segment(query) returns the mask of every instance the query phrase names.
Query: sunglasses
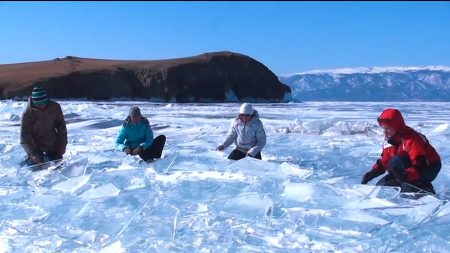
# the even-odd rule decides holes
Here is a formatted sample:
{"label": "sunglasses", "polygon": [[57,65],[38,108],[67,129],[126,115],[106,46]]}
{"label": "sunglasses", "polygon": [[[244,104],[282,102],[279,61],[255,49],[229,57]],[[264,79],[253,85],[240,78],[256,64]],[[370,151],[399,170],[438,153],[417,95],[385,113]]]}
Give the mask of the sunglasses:
{"label": "sunglasses", "polygon": [[380,118],[381,117],[377,118],[377,123],[378,121],[379,126],[386,125],[390,125],[388,124],[392,121],[390,119]]}
{"label": "sunglasses", "polygon": [[239,114],[240,117],[250,117],[253,115],[251,114]]}

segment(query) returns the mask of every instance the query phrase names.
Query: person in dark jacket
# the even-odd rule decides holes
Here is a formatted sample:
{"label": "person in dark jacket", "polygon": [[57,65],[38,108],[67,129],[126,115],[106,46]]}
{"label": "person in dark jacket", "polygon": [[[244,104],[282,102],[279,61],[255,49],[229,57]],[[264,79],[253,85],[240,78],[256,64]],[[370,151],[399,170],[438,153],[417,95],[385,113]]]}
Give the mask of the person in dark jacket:
{"label": "person in dark jacket", "polygon": [[262,123],[259,118],[257,110],[254,110],[250,103],[243,103],[240,108],[238,117],[233,121],[223,143],[217,147],[217,150],[222,151],[234,142],[236,147],[229,155],[227,159],[239,160],[247,156],[262,160],[261,152],[266,143],[266,134]]}
{"label": "person in dark jacket", "polygon": [[160,158],[165,144],[166,138],[164,135],[160,135],[153,140],[153,133],[150,125],[148,119],[142,116],[139,107],[134,106],[130,108],[128,117],[124,121],[116,138],[116,149],[122,151],[128,155],[139,155],[142,160],[149,162],[156,158]]}
{"label": "person in dark jacket", "polygon": [[26,164],[30,166],[31,165],[42,163],[46,161],[53,161],[62,158],[66,150],[67,140],[67,134],[66,123],[60,105],[56,102],[48,99],[47,92],[38,84],[36,84],[33,89],[32,94],[29,98],[27,107],[25,109],[22,115],[21,121],[20,142],[27,155]]}
{"label": "person in dark jacket", "polygon": [[[385,138],[389,144],[383,147],[381,158],[376,161],[371,170],[363,176],[361,183],[366,184],[372,179],[381,175],[388,171],[388,174],[381,179],[376,185],[397,186],[401,187],[402,191],[414,191],[421,189],[434,194],[434,189],[431,183],[436,177],[440,171],[441,167],[441,159],[437,152],[429,142],[425,136],[405,124],[403,117],[399,110],[395,109],[385,109],[378,118],[378,123],[384,130]],[[403,184],[404,181],[409,184]]]}

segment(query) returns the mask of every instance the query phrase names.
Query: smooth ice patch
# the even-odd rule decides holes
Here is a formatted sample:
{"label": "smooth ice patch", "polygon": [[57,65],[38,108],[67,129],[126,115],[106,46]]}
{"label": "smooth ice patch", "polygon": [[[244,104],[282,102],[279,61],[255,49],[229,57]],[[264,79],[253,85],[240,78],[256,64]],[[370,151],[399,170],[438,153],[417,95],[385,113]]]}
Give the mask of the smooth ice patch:
{"label": "smooth ice patch", "polygon": [[85,175],[87,176],[82,176],[78,177],[70,178],[66,181],[60,183],[53,186],[52,188],[55,190],[72,194],[82,187],[83,186],[89,181],[90,177],[89,175]]}
{"label": "smooth ice patch", "polygon": [[99,187],[92,189],[89,190],[80,195],[81,198],[86,200],[90,200],[100,198],[104,198],[109,197],[118,196],[120,192],[120,189],[117,189],[113,184],[109,183],[110,184],[103,185]]}

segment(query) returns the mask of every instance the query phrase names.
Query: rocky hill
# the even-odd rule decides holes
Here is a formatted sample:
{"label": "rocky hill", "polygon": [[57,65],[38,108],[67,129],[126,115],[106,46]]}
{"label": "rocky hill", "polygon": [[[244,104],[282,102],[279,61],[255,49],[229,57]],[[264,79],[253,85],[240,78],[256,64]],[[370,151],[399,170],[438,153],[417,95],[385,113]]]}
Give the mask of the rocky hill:
{"label": "rocky hill", "polygon": [[230,52],[214,52],[191,57],[162,60],[140,61],[108,60],[81,58],[69,56],[48,61],[0,65],[0,99],[21,98],[29,96],[34,83],[39,83],[48,91],[50,98],[71,99],[84,98],[96,100],[119,99],[148,99],[154,101],[177,102],[232,102],[243,101],[284,102],[290,93],[290,88],[279,81],[276,75],[261,63],[247,56]]}

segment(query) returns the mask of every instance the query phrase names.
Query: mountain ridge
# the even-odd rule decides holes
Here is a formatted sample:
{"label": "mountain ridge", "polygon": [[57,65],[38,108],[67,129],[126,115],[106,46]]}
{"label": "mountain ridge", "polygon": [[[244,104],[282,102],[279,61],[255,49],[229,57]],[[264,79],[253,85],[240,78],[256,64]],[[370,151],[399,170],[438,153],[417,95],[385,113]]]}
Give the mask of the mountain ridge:
{"label": "mountain ridge", "polygon": [[403,101],[450,101],[450,67],[442,66],[428,66],[424,67],[383,67],[361,68],[350,68],[326,70],[315,70],[281,76],[279,76],[279,80],[283,83],[287,84],[291,89],[291,98],[295,101]]}

